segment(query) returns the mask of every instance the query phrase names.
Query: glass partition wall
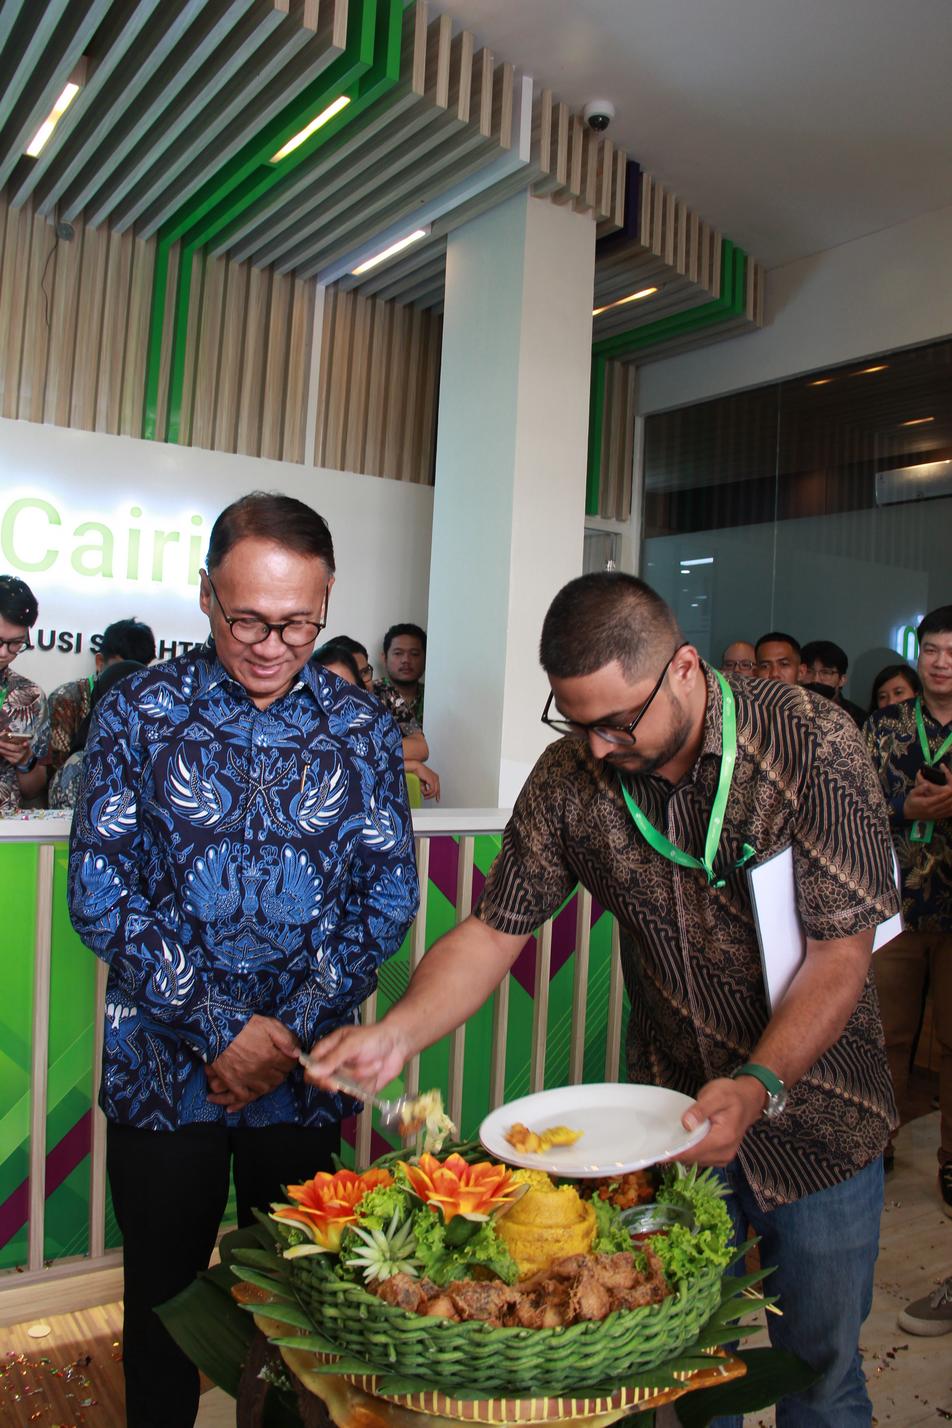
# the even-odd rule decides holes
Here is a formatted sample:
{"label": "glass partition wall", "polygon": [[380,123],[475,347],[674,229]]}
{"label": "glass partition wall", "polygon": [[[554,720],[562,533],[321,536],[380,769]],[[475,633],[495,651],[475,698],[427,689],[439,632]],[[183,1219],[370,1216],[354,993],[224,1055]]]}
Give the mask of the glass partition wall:
{"label": "glass partition wall", "polygon": [[649,417],[645,422],[643,575],[674,607],[687,637],[715,664],[727,643],[779,628],[806,642],[830,638],[850,655],[849,698],[866,706],[873,678],[882,666],[916,654],[912,628],[929,608],[952,602],[952,341],[878,357]]}

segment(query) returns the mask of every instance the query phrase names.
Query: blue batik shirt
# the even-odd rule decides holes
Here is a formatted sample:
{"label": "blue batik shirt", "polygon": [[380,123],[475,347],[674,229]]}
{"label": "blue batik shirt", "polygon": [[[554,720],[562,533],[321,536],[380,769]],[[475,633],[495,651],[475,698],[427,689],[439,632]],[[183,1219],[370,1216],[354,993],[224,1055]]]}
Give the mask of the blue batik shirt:
{"label": "blue batik shirt", "polygon": [[306,1085],[298,1068],[277,1089],[233,1115],[209,1102],[204,1065],[215,1060],[255,1013],[278,1018],[308,1047],[333,1028],[356,1020],[357,1008],[375,988],[379,964],[398,950],[418,907],[418,887],[398,728],[372,695],[308,663],[292,689],[263,712],[225,670],[210,645],[128,677],[97,705],[73,821],[69,875],[70,913],[79,935],[108,965],[101,1106],[111,1121],[161,1131],[196,1122],[323,1125],[347,1113],[353,1103]]}

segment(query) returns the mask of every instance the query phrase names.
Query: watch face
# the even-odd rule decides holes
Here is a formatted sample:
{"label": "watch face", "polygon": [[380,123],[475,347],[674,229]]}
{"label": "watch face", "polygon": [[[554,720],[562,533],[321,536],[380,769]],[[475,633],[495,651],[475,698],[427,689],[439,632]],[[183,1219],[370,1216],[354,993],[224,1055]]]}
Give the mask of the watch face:
{"label": "watch face", "polygon": [[781,1115],[786,1107],[787,1099],[787,1090],[784,1088],[774,1094],[769,1095],[764,1113],[767,1117],[772,1119]]}

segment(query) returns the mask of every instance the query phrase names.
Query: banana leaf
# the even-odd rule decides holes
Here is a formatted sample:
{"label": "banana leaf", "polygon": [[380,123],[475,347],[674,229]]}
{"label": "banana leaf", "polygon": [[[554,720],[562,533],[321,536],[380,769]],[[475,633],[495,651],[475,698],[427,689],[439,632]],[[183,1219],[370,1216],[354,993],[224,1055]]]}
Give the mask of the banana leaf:
{"label": "banana leaf", "polygon": [[705,1428],[718,1416],[750,1414],[768,1408],[781,1398],[809,1387],[819,1375],[795,1356],[785,1351],[769,1348],[743,1350],[738,1356],[748,1365],[745,1377],[724,1384],[691,1393],[678,1400],[674,1406],[681,1428]]}
{"label": "banana leaf", "polygon": [[[196,1366],[224,1391],[237,1399],[242,1372],[255,1329],[251,1317],[241,1312],[222,1283],[221,1265],[201,1275],[185,1290],[161,1306],[156,1311],[170,1335]],[[272,1387],[265,1404],[262,1428],[301,1428],[301,1420],[292,1396]],[[233,1282],[231,1274],[225,1269],[228,1282]]]}

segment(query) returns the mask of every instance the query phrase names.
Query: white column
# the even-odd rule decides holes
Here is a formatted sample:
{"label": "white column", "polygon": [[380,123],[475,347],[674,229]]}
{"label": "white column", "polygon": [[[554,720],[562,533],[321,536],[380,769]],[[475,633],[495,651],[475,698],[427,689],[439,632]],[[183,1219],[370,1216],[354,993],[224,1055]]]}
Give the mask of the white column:
{"label": "white column", "polygon": [[587,448],[595,230],[591,216],[520,194],[449,235],[448,244],[429,604],[425,726],[433,765],[442,775],[444,804],[460,807],[509,806],[549,737],[539,720],[549,686],[538,664],[538,643],[544,614],[557,589],[581,572]]}

